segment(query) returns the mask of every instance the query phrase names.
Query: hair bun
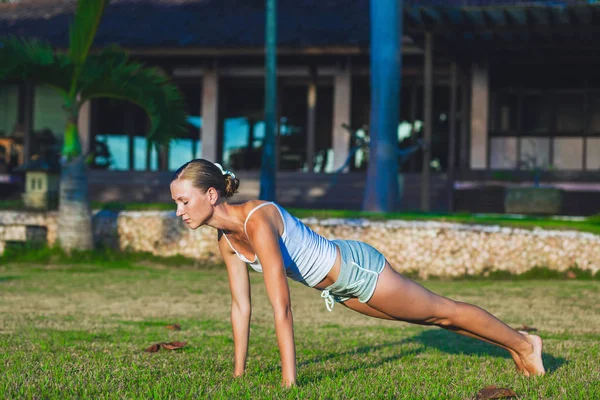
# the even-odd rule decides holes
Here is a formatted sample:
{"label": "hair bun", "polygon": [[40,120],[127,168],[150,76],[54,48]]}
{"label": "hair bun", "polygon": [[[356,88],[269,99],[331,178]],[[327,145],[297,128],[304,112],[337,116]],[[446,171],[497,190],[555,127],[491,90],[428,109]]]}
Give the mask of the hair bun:
{"label": "hair bun", "polygon": [[231,174],[225,174],[225,195],[227,198],[232,197],[236,192],[237,194],[238,190],[240,182],[236,177]]}

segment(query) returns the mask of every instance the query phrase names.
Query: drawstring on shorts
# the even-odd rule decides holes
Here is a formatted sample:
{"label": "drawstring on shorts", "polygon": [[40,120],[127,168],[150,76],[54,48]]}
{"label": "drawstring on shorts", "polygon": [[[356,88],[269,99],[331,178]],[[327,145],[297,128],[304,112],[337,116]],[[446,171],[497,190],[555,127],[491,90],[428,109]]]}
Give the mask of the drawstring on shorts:
{"label": "drawstring on shorts", "polygon": [[325,304],[328,311],[332,312],[335,302],[335,301],[329,290],[323,290],[321,293],[321,297],[325,300]]}

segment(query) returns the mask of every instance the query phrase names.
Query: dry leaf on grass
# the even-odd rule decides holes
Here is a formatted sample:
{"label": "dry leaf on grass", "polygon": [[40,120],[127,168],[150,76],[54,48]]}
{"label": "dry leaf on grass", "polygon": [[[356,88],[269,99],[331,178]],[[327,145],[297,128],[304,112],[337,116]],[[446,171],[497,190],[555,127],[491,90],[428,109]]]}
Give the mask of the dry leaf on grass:
{"label": "dry leaf on grass", "polygon": [[151,353],[158,352],[160,349],[161,344],[156,344],[152,345],[146,349],[145,348],[145,352],[149,352]]}
{"label": "dry leaf on grass", "polygon": [[174,350],[179,349],[185,346],[187,342],[183,342],[173,341],[175,342],[164,343],[166,342],[159,343],[152,345],[143,351],[147,352],[154,353],[159,351],[161,347],[167,350]]}
{"label": "dry leaf on grass", "polygon": [[180,324],[176,324],[178,323],[171,325],[167,325],[166,328],[172,330],[181,330],[181,328]]}
{"label": "dry leaf on grass", "polygon": [[476,400],[495,399],[516,397],[518,395],[510,389],[504,388],[499,388],[495,385],[491,385],[482,389],[478,392],[476,396]]}
{"label": "dry leaf on grass", "polygon": [[182,342],[174,341],[175,342],[165,343],[161,343],[161,346],[166,349],[168,350],[172,350],[179,349],[185,346],[186,344],[186,342]]}
{"label": "dry leaf on grass", "polygon": [[529,332],[534,332],[538,330],[537,328],[525,325],[523,325],[520,327],[515,328],[515,330]]}

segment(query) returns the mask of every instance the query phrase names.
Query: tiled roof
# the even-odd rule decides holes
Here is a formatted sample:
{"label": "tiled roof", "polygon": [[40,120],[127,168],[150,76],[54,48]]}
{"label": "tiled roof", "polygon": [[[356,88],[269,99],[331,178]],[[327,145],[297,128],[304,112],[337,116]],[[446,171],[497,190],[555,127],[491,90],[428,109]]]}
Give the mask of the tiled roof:
{"label": "tiled roof", "polygon": [[[117,43],[125,47],[264,47],[265,0],[114,0],[106,10],[94,44],[100,46]],[[367,46],[369,39],[369,0],[278,0],[278,41],[280,45],[294,47],[323,46]],[[68,26],[73,16],[75,1],[67,0],[23,0],[18,3],[0,4],[0,36],[7,34],[30,37],[42,37],[61,47],[67,46]]]}
{"label": "tiled roof", "polygon": [[525,6],[538,5],[551,6],[580,5],[591,4],[599,0],[404,0],[405,5],[412,7],[485,7],[508,6]]}
{"label": "tiled roof", "polygon": [[[105,13],[95,41],[96,46],[116,44],[129,48],[179,48],[183,47],[200,48],[245,48],[264,47],[265,0],[113,0]],[[369,0],[278,0],[278,42],[280,46],[295,47],[356,46],[369,47]],[[13,34],[19,36],[44,38],[59,47],[66,47],[68,40],[68,28],[75,8],[76,0],[21,0],[15,3],[0,4],[0,35]],[[458,7],[547,5],[556,6],[590,4],[592,0],[410,0],[404,0],[405,7],[432,7],[440,9],[447,7]]]}

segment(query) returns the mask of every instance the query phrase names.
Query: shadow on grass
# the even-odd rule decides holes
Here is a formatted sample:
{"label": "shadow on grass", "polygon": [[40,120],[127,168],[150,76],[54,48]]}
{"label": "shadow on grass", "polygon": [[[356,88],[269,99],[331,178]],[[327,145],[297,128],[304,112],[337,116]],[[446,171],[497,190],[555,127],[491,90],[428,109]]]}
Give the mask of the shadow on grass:
{"label": "shadow on grass", "polygon": [[[399,341],[390,342],[372,346],[365,346],[342,352],[329,352],[299,363],[298,367],[304,367],[312,364],[325,362],[361,354],[373,353],[372,361],[347,367],[337,368],[334,375],[342,375],[352,371],[378,367],[392,361],[419,354],[433,348],[448,354],[501,357],[511,359],[510,355],[506,350],[488,343],[441,329],[430,329],[422,332],[412,337]],[[547,373],[553,373],[568,362],[565,358],[557,357],[544,352],[542,356]],[[389,347],[395,347],[399,349],[397,355],[385,357],[377,357],[375,353],[380,350]],[[325,377],[305,378],[303,383],[316,383]],[[422,346],[409,350],[403,350],[402,345],[417,344]]]}
{"label": "shadow on grass", "polygon": [[[365,346],[357,348],[353,348],[343,352],[331,352],[323,354],[301,362],[298,365],[298,369],[309,365],[323,363],[327,361],[338,360],[342,360],[346,358],[352,358],[353,356],[374,353],[380,350],[391,347],[399,347],[406,343],[406,339],[402,341],[395,341],[372,346]],[[414,356],[422,352],[424,348],[416,348],[418,349],[400,350],[396,355],[384,357],[373,356],[370,362],[352,363],[350,365],[342,363],[345,367],[337,368],[333,374],[335,376],[341,376],[354,371],[361,371],[366,369],[375,368],[400,359],[410,356]],[[301,378],[299,384],[316,383],[328,376],[332,376],[324,373],[323,375]]]}
{"label": "shadow on grass", "polygon": [[[501,348],[485,342],[467,337],[442,329],[430,329],[422,332],[404,341],[404,343],[418,343],[428,347],[432,347],[449,354],[455,354],[485,356],[511,358],[509,353]],[[569,362],[561,357],[556,357],[547,353],[543,353],[542,356],[547,373],[551,373],[557,370],[562,366]]]}
{"label": "shadow on grass", "polygon": [[[390,342],[372,346],[365,346],[357,348],[353,348],[343,352],[333,352],[325,353],[308,360],[299,363],[298,368],[312,364],[339,359],[351,356],[372,353],[385,348],[400,346],[406,342],[405,340],[401,341]],[[375,362],[371,363],[363,363],[360,367],[354,368],[350,368],[343,370],[346,372],[352,371],[358,368],[366,368],[375,367],[383,364],[386,362],[404,357],[410,355],[414,355],[419,353],[422,349],[416,349],[408,351],[400,351],[397,355],[390,357],[379,359]]]}

